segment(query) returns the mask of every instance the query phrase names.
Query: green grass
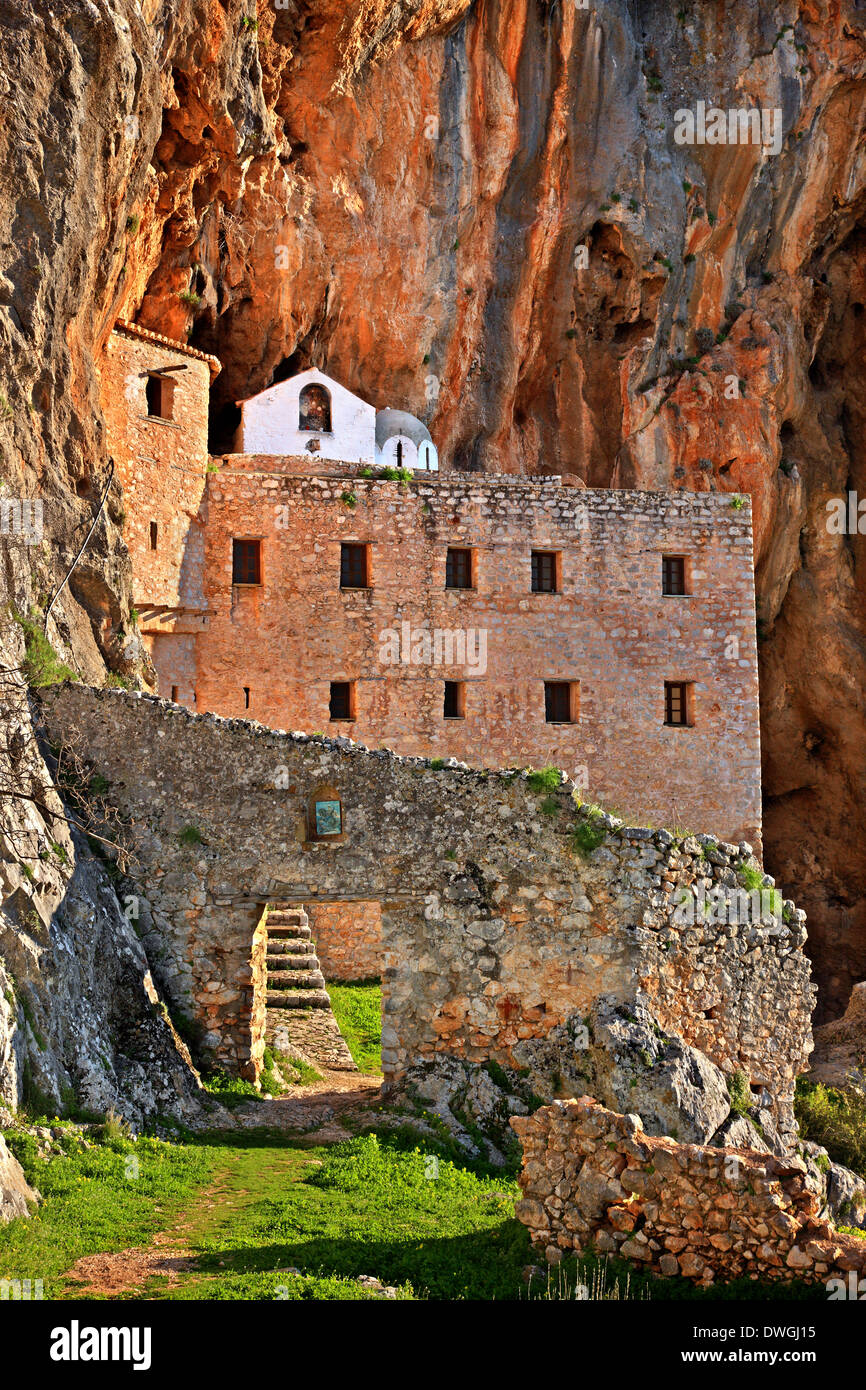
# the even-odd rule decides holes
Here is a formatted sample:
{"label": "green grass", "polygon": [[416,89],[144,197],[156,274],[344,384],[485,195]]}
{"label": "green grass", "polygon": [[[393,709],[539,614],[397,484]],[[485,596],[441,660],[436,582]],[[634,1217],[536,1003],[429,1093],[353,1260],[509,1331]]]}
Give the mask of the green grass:
{"label": "green grass", "polygon": [[66,1131],[67,1155],[45,1162],[37,1158],[34,1138],[7,1130],[6,1141],[23,1166],[28,1179],[46,1199],[29,1220],[16,1220],[0,1227],[0,1278],[43,1279],[45,1298],[61,1297],[64,1284],[60,1276],[80,1257],[94,1252],[119,1250],[147,1242],[148,1238],[166,1225],[171,1217],[210,1175],[213,1155],[201,1147],[170,1145],[147,1137],[134,1142],[116,1137],[92,1149],[81,1149],[71,1128]]}
{"label": "green grass", "polygon": [[227,1108],[232,1109],[261,1097],[252,1082],[228,1074],[219,1070],[215,1070],[202,1075],[202,1083],[205,1090]]}
{"label": "green grass", "polygon": [[[359,1300],[372,1296],[355,1281],[368,1274],[398,1289],[398,1297],[443,1300],[562,1299],[572,1297],[575,1282],[586,1284],[633,1299],[826,1299],[824,1285],[762,1285],[746,1280],[701,1291],[680,1278],[661,1282],[621,1262],[569,1257],[528,1292],[521,1273],[527,1264],[544,1264],[513,1212],[520,1191],[514,1179],[450,1160],[436,1141],[420,1141],[414,1133],[373,1133],[331,1147],[265,1130],[202,1136],[176,1144],[116,1137],[84,1151],[70,1126],[66,1129],[67,1156],[45,1163],[37,1158],[35,1139],[9,1133],[9,1143],[46,1199],[34,1217],[0,1226],[0,1277],[44,1279],[46,1298],[81,1298],[80,1288],[61,1277],[84,1254],[141,1247],[158,1231],[196,1262],[192,1271],[180,1271],[176,1285],[155,1277],[143,1291],[144,1298],[282,1301]],[[132,1158],[139,1164],[136,1178],[129,1176]],[[122,1298],[140,1298],[142,1292],[130,1289]]]}
{"label": "green grass", "polygon": [[378,979],[342,984],[327,984],[333,1010],[341,1032],[360,1071],[366,1074],[378,1074],[381,1070],[381,988]]}

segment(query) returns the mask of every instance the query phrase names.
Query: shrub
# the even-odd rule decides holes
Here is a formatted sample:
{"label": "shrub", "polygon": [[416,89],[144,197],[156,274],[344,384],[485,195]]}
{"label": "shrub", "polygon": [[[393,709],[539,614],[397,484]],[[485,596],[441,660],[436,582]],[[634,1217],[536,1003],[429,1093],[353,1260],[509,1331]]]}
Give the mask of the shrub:
{"label": "shrub", "polygon": [[357,498],[355,493],[350,491],[344,491],[341,495],[340,501],[350,509],[354,509],[357,504]]}
{"label": "shrub", "polygon": [[561,787],[562,777],[560,770],[551,764],[542,769],[533,769],[528,772],[527,779],[527,784],[530,790],[537,793],[544,792],[550,793]]}
{"label": "shrub", "polygon": [[827,1149],[831,1159],[852,1169],[866,1179],[866,1093],[857,1088],[837,1088],[818,1083],[811,1083],[801,1078],[797,1082],[795,1097],[795,1111],[802,1137],[820,1144]]}
{"label": "shrub", "polygon": [[753,1101],[748,1079],[743,1071],[737,1070],[728,1078],[727,1083],[732,1113],[739,1115],[747,1115],[753,1106]]}
{"label": "shrub", "polygon": [[201,296],[195,291],[190,289],[180,292],[179,297],[184,303],[193,308],[199,307],[202,301]]}
{"label": "shrub", "polygon": [[68,680],[77,681],[77,675],[72,669],[60,661],[42,629],[35,621],[13,615],[24,633],[25,641],[25,656],[22,665],[27,683],[35,688],[42,688]]}
{"label": "shrub", "polygon": [[597,849],[605,839],[607,832],[601,821],[602,811],[600,807],[594,806],[581,807],[584,813],[584,817],[571,831],[571,843],[572,851],[587,857]]}
{"label": "shrub", "polygon": [[191,825],[186,827],[178,834],[178,839],[181,844],[188,845],[202,844],[202,837],[198,828]]}

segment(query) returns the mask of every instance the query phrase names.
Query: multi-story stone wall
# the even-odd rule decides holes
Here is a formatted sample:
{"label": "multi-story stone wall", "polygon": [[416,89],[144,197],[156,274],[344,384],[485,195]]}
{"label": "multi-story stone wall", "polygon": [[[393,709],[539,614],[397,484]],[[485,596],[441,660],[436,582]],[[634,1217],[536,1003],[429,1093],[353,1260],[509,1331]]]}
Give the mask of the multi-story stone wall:
{"label": "multi-story stone wall", "polygon": [[[540,1069],[550,1047],[551,1069],[581,1085],[570,1025],[582,1022],[599,997],[625,1002],[649,999],[661,1026],[700,1048],[728,1076],[740,1070],[786,1134],[791,1132],[793,1081],[808,1059],[812,1001],[803,915],[790,903],[740,924],[702,906],[707,893],[731,891],[758,871],[749,846],[676,838],[577,810],[572,783],[552,788],[524,774],[492,773],[363,749],[347,740],[283,733],[242,721],[201,715],[153,698],[69,685],[44,692],[47,729],[56,739],[76,731],[128,825],[135,853],[131,871],[147,906],[139,923],[155,971],[171,1003],[203,1024],[205,1049],[225,1065],[255,1074],[264,1040],[256,1033],[254,935],[265,903],[339,904],[380,903],[383,959],[383,1072],[393,1082],[415,1063],[449,1056]],[[312,810],[318,798],[341,804],[341,831],[332,838],[318,838]]]}
{"label": "multi-story stone wall", "polygon": [[[760,753],[750,505],[717,493],[596,491],[560,485],[560,480],[416,475],[408,484],[360,477],[358,468],[311,456],[230,455],[208,463],[207,390],[218,361],[148,331],[124,324],[109,339],[102,378],[106,418],[125,498],[126,528],[143,637],[152,654],[161,694],[197,708],[256,718],[272,726],[341,732],[409,754],[452,756],[477,764],[553,764],[564,767],[591,796],[617,807],[631,820],[702,827],[733,840],[745,837],[760,850]],[[232,543],[238,539],[258,546],[259,582],[235,583]],[[341,588],[341,546],[364,547],[366,581]],[[448,549],[468,551],[468,588],[445,587]],[[685,685],[686,725],[667,723],[666,682]],[[532,551],[547,555],[555,592],[532,592]],[[685,593],[663,592],[663,557],[682,558]],[[367,412],[367,433],[376,412],[332,382],[335,405]],[[273,389],[296,415],[300,379]],[[166,383],[165,409],[148,397],[148,381]],[[343,685],[348,707],[332,709],[333,685]]]}
{"label": "multi-story stone wall", "polygon": [[[252,717],[272,726],[348,732],[366,742],[420,755],[442,755],[487,765],[552,763],[567,769],[593,795],[635,820],[693,826],[760,845],[760,757],[750,510],[736,509],[727,495],[577,490],[546,481],[419,479],[410,483],[288,474],[282,459],[256,470],[230,456],[210,479],[204,513],[209,624],[198,640],[197,707]],[[261,585],[232,584],[232,538],[260,537]],[[341,544],[367,547],[369,588],[340,588]],[[690,727],[671,727],[665,723],[665,682],[689,683]],[[446,589],[448,547],[471,551],[472,589]],[[547,722],[545,682],[569,683],[572,722]],[[532,551],[555,555],[557,592],[531,592]],[[664,555],[684,557],[687,594],[675,597],[661,592]],[[337,724],[328,712],[332,681],[352,687],[351,723]],[[445,680],[460,683],[461,717],[445,717]]]}
{"label": "multi-story stone wall", "polygon": [[[119,325],[109,337],[101,370],[101,393],[110,446],[124,494],[124,534],[133,565],[135,603],[140,607],[203,610],[203,549],[195,534],[207,477],[208,402],[211,377],[221,368],[217,359],[132,325]],[[148,400],[148,381],[156,376],[166,384],[162,405]],[[153,412],[160,408],[166,411],[166,418]]]}

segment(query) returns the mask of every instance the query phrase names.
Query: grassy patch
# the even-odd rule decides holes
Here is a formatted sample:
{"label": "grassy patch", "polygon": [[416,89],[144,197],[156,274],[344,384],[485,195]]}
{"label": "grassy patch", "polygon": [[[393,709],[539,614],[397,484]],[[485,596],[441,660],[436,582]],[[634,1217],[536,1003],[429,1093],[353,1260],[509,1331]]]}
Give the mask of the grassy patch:
{"label": "grassy patch", "polygon": [[64,1140],[67,1153],[46,1163],[36,1157],[36,1142],[32,1137],[7,1131],[7,1143],[23,1166],[28,1179],[46,1199],[29,1220],[16,1220],[0,1227],[0,1278],[43,1279],[45,1298],[62,1297],[63,1283],[60,1276],[81,1256],[101,1251],[115,1251],[142,1244],[158,1231],[209,1176],[213,1156],[205,1148],[170,1145],[149,1137],[133,1141],[115,1137],[91,1149],[83,1148],[70,1127]]}
{"label": "grassy patch", "polygon": [[839,1089],[820,1084],[813,1084],[800,1077],[796,1083],[795,1110],[802,1137],[818,1143],[826,1148],[832,1160],[852,1169],[866,1179],[866,1094],[853,1088]]}
{"label": "grassy patch", "polygon": [[333,984],[329,982],[327,987],[336,1019],[354,1060],[363,1074],[376,1074],[381,1072],[381,988],[378,979],[346,984]]}
{"label": "grassy patch", "polygon": [[260,1094],[252,1082],[238,1077],[231,1076],[221,1070],[215,1070],[202,1075],[202,1084],[204,1089],[224,1106],[230,1109],[246,1104],[251,1100],[260,1099]]}

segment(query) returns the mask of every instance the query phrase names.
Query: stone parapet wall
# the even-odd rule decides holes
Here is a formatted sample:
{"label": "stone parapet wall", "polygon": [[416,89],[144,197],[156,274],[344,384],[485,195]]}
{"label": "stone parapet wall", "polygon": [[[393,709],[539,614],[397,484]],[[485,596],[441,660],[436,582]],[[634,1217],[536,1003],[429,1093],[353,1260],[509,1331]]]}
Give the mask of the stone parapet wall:
{"label": "stone parapet wall", "polygon": [[515,1211],[549,1261],[558,1262],[567,1253],[593,1250],[639,1262],[642,1267],[665,1276],[679,1275],[705,1283],[744,1276],[767,1279],[847,1280],[848,1271],[866,1271],[866,1241],[837,1232],[822,1215],[824,1200],[821,1180],[803,1159],[689,1144],[645,1134],[638,1116],[614,1114],[588,1097],[543,1107],[530,1117],[514,1117],[510,1123],[522,1142],[524,1154],[520,1182],[524,1197]]}

